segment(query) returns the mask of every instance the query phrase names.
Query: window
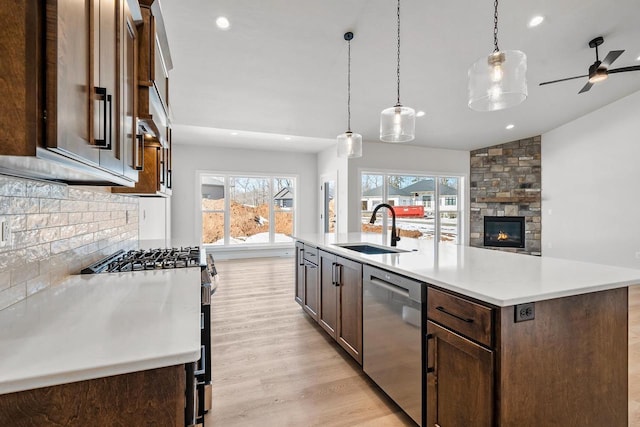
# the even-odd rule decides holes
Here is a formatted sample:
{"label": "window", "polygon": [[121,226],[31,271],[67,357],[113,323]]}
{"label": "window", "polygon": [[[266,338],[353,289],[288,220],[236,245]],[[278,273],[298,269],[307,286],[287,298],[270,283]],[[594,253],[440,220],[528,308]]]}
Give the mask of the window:
{"label": "window", "polygon": [[274,176],[243,176],[216,174],[202,174],[200,180],[202,203],[202,242],[206,245],[223,245],[270,244],[284,242],[292,242],[290,235],[294,233],[295,213],[295,178]]}
{"label": "window", "polygon": [[449,242],[458,243],[460,231],[460,214],[457,200],[460,194],[460,177],[450,177],[427,176],[361,172],[361,180],[362,232],[382,233],[385,227],[390,229],[391,223],[387,209],[383,209],[378,212],[374,225],[369,223],[373,209],[383,200],[387,200],[389,205],[393,206],[396,214],[396,225],[402,237],[425,239],[436,239],[442,242]]}

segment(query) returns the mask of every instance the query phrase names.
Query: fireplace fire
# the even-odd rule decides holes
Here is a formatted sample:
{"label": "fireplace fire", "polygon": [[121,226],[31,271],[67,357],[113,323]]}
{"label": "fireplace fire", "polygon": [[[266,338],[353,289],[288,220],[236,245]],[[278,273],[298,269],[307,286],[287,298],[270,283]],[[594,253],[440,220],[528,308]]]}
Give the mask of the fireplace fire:
{"label": "fireplace fire", "polygon": [[510,217],[504,216],[500,217],[490,216],[484,216],[484,246],[493,247],[506,247],[525,248],[525,224],[524,217]]}

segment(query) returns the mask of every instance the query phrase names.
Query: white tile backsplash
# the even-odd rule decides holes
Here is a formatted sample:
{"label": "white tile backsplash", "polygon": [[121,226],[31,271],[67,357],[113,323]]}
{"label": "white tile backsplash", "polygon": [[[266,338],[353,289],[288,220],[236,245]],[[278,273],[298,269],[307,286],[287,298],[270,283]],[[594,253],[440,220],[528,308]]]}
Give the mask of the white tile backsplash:
{"label": "white tile backsplash", "polygon": [[0,310],[26,298],[39,291],[55,285],[71,274],[78,274],[80,269],[119,249],[132,249],[138,245],[138,198],[110,193],[109,188],[73,187],[60,184],[29,180],[0,175],[0,214],[9,220],[11,233],[11,245],[0,248]]}

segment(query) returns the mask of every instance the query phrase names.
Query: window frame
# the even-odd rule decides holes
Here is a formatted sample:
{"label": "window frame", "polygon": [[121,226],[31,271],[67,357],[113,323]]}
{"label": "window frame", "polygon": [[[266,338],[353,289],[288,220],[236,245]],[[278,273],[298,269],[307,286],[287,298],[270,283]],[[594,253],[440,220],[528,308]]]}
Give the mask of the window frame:
{"label": "window frame", "polygon": [[[230,171],[208,171],[198,170],[196,174],[195,187],[196,220],[194,223],[195,235],[199,237],[200,245],[206,248],[225,250],[240,250],[253,247],[288,247],[294,245],[294,238],[289,242],[275,242],[275,214],[282,211],[291,212],[292,216],[292,227],[291,236],[295,235],[298,225],[298,191],[299,175],[267,172],[263,173]],[[230,178],[244,178],[267,179],[269,183],[268,205],[269,209],[269,241],[264,243],[230,243],[231,234],[230,217],[231,213]],[[224,211],[211,211],[202,209],[202,179],[206,176],[224,179]],[[223,244],[203,243],[203,216],[205,212],[223,213],[224,228]],[[293,207],[276,209],[274,201],[276,179],[290,179],[293,184]]]}

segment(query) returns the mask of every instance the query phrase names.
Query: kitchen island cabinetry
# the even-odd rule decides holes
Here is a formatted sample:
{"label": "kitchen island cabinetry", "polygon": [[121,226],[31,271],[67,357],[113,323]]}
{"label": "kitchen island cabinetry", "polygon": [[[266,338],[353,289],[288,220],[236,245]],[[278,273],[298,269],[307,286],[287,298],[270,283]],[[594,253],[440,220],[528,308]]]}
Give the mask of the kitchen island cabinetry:
{"label": "kitchen island cabinetry", "polygon": [[[342,247],[361,243],[385,244],[383,236],[364,233],[352,233],[347,235],[313,234],[295,236],[300,244],[312,245],[329,254],[323,276],[331,273],[331,254],[337,259],[341,257],[425,283],[427,298],[423,308],[421,334],[421,372],[416,372],[423,382],[422,405],[424,412],[421,425],[430,427],[467,425],[480,426],[606,426],[627,427],[628,420],[628,286],[640,284],[640,274],[637,270],[544,257],[534,257],[455,245],[440,244],[436,249],[432,243],[406,239],[398,244],[401,253],[364,254]],[[331,322],[332,316],[320,306],[320,318],[337,331],[339,321]],[[366,347],[362,356],[366,362],[369,358]],[[327,299],[335,294],[327,290]]]}
{"label": "kitchen island cabinetry", "polygon": [[[131,78],[134,68],[130,52],[131,42],[135,37],[128,0],[106,1],[85,1],[53,0],[46,2],[24,2],[13,6],[11,12],[3,15],[1,25],[9,31],[3,32],[2,49],[3,57],[12,59],[2,63],[3,75],[9,76],[10,85],[0,85],[0,94],[5,101],[0,114],[0,169],[7,174],[77,183],[105,185],[111,183],[131,187],[138,177],[133,165],[134,136],[132,116],[136,96]],[[124,30],[128,25],[129,29],[125,36]]]}
{"label": "kitchen island cabinetry", "polygon": [[362,264],[340,256],[324,251],[319,251],[320,287],[320,299],[318,317],[318,322],[358,363],[362,365]]}
{"label": "kitchen island cabinetry", "polygon": [[300,243],[296,244],[296,300],[302,307],[314,320],[318,321],[319,295],[318,249],[317,248]]}
{"label": "kitchen island cabinetry", "polygon": [[[493,423],[494,379],[494,351],[490,347],[493,340],[492,309],[434,289],[429,287],[427,295],[426,356],[425,360],[426,372],[426,410],[427,426],[442,425],[471,425],[479,427],[491,427]],[[459,329],[465,330],[466,334],[484,342],[489,348],[462,336]],[[435,323],[433,319],[440,321],[441,325]]]}

